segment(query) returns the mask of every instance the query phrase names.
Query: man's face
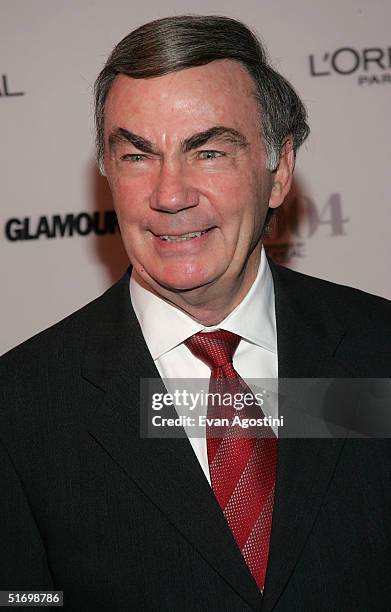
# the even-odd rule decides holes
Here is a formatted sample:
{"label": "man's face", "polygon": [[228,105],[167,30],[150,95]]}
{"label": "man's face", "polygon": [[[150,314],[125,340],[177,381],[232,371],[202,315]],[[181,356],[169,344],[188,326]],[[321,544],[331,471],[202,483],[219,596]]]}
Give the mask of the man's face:
{"label": "man's face", "polygon": [[105,112],[105,148],[104,167],[112,192],[124,244],[131,262],[138,273],[153,290],[166,296],[167,292],[182,293],[199,288],[213,288],[212,293],[237,290],[247,275],[255,276],[261,246],[260,238],[268,203],[271,185],[270,173],[265,170],[265,151],[261,140],[259,107],[254,97],[254,83],[241,64],[228,60],[222,60],[155,78],[135,79],[122,75],[117,76],[108,95]]}

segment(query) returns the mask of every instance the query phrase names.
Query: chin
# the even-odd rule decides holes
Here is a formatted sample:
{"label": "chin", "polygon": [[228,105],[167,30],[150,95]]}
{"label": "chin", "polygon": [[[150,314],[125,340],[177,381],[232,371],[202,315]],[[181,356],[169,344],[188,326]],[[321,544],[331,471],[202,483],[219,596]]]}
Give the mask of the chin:
{"label": "chin", "polygon": [[165,274],[157,274],[151,277],[154,283],[167,290],[175,292],[185,292],[195,290],[208,285],[214,281],[216,277],[205,273],[204,269],[190,274],[184,274],[182,269],[181,272]]}

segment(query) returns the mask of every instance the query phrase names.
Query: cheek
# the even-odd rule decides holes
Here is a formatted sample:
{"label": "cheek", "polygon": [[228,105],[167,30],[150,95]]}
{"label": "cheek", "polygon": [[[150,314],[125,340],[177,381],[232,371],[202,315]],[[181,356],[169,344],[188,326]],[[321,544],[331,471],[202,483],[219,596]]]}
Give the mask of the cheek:
{"label": "cheek", "polygon": [[125,221],[134,221],[145,216],[146,188],[145,181],[133,181],[131,182],[120,178],[115,180],[110,184],[114,205],[117,215]]}
{"label": "cheek", "polygon": [[227,232],[234,235],[241,233],[248,235],[253,233],[254,224],[262,214],[263,206],[262,194],[256,190],[256,185],[251,175],[245,176],[241,175],[240,177],[222,176],[214,180],[209,192],[210,196],[210,201],[214,203],[214,207],[219,216],[223,228],[225,227]]}
{"label": "cheek", "polygon": [[230,173],[222,173],[212,176],[204,177],[201,190],[214,205],[221,211],[222,215],[228,218],[231,215],[239,212],[242,207],[241,201],[248,199],[249,189],[249,183],[246,177]]}
{"label": "cheek", "polygon": [[221,213],[225,221],[226,235],[232,247],[238,252],[247,252],[250,245],[255,246],[258,242],[261,234],[268,205],[268,200],[267,196],[268,192],[267,186],[258,173],[254,172],[233,183],[221,187],[223,195]]}

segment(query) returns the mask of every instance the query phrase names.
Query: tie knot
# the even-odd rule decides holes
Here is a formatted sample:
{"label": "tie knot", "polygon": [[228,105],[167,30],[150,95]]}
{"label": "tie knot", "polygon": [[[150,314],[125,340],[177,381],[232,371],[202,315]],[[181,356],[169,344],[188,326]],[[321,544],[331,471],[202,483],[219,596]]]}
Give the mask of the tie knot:
{"label": "tie knot", "polygon": [[218,330],[214,332],[197,333],[190,337],[184,343],[195,356],[200,359],[213,370],[214,369],[225,365],[232,362],[233,356],[240,341],[241,337],[231,332],[224,330]]}

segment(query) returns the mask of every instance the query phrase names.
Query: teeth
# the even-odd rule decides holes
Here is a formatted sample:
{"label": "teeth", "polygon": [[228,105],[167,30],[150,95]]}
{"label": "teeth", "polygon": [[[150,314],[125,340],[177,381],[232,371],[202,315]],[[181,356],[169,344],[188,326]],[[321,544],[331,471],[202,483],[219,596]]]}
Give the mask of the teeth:
{"label": "teeth", "polygon": [[189,233],[178,236],[163,235],[159,237],[161,238],[159,239],[166,241],[178,242],[188,240],[199,237],[204,234],[208,230],[203,230],[205,231],[193,232]]}

